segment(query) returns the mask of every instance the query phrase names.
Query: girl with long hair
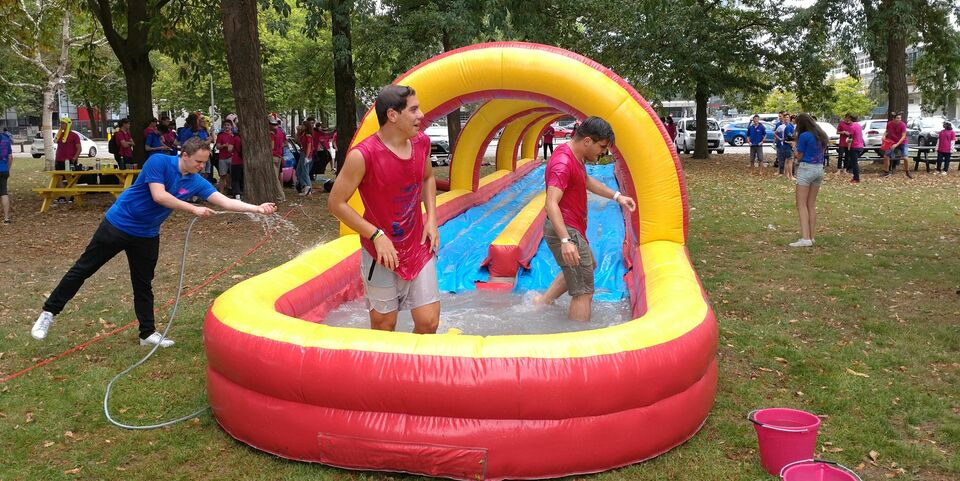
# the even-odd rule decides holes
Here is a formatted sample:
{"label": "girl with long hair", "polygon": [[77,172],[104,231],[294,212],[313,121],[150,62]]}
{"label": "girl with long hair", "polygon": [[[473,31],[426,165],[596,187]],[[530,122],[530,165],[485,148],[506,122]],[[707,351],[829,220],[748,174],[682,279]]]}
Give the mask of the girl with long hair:
{"label": "girl with long hair", "polygon": [[[792,247],[811,247],[814,243],[814,235],[816,224],[816,200],[824,174],[824,164],[825,154],[828,144],[828,136],[809,114],[803,113],[797,117],[797,124],[796,151],[793,158],[789,159],[786,171],[789,178],[796,181],[796,204],[800,221],[801,239],[789,244]],[[795,176],[792,169],[795,160],[799,163]]]}

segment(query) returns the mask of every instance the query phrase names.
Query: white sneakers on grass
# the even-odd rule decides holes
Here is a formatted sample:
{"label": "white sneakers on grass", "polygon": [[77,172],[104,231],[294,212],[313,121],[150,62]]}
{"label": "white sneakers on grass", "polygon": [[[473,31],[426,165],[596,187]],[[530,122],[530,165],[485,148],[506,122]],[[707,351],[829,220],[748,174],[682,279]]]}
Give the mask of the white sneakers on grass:
{"label": "white sneakers on grass", "polygon": [[790,247],[812,247],[814,244],[813,240],[809,239],[803,239],[801,238],[796,241],[789,244]]}
{"label": "white sneakers on grass", "polygon": [[174,341],[163,337],[159,332],[155,332],[148,337],[144,339],[140,339],[140,346],[147,346],[158,345],[164,348],[169,347],[175,344]]}
{"label": "white sneakers on grass", "polygon": [[45,338],[50,327],[55,321],[52,313],[48,311],[42,311],[31,330],[31,336],[38,340],[42,340]]}
{"label": "white sneakers on grass", "polygon": [[[55,322],[53,313],[46,311],[42,311],[38,318],[35,322],[31,330],[31,335],[34,339],[41,340],[45,339],[51,325]],[[140,346],[149,346],[158,345],[165,348],[174,345],[174,341],[163,337],[160,333],[155,332],[145,339],[140,339]]]}

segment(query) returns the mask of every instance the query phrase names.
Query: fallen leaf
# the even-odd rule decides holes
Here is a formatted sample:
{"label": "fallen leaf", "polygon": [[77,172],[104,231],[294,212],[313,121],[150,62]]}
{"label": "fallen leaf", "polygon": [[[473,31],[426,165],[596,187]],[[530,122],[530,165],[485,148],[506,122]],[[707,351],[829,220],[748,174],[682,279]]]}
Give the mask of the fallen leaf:
{"label": "fallen leaf", "polygon": [[33,419],[34,416],[32,412],[27,412],[25,416],[25,421],[26,423],[30,423],[34,420]]}
{"label": "fallen leaf", "polygon": [[876,462],[879,456],[879,453],[876,451],[875,450],[871,450],[869,453],[869,457],[875,462]]}
{"label": "fallen leaf", "polygon": [[82,468],[83,467],[78,467],[76,468],[64,471],[64,474],[69,475],[79,474],[81,472]]}
{"label": "fallen leaf", "polygon": [[847,367],[846,372],[853,375],[861,377],[867,378],[871,377],[867,374],[858,372],[853,370]]}
{"label": "fallen leaf", "polygon": [[43,443],[43,447],[46,448],[53,446],[56,443],[52,441],[47,441]]}
{"label": "fallen leaf", "polygon": [[775,360],[778,362],[785,364],[787,364],[788,361],[784,358],[780,357],[775,357]]}

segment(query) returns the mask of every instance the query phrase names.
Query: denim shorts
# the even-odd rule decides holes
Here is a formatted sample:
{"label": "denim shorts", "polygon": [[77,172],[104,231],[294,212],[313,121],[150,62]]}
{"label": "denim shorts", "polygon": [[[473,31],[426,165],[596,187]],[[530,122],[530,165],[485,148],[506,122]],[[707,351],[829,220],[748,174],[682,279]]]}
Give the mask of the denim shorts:
{"label": "denim shorts", "polygon": [[885,155],[893,159],[897,159],[904,158],[908,157],[908,145],[905,143],[898,146],[900,147],[893,148],[885,152]]}
{"label": "denim shorts", "polygon": [[824,175],[824,168],[822,164],[814,164],[812,163],[800,162],[797,168],[795,177],[797,186],[820,186]]}

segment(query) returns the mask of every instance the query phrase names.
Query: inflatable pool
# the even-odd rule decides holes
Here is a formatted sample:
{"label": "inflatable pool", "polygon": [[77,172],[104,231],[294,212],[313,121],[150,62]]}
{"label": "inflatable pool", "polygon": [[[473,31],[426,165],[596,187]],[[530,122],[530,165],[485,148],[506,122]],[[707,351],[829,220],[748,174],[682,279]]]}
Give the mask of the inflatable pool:
{"label": "inflatable pool", "polygon": [[[637,211],[622,218],[626,226],[623,255],[629,269],[624,278],[634,320],[602,329],[544,335],[423,335],[326,326],[321,321],[332,308],[361,295],[358,236],[341,227],[342,236],[266,273],[240,283],[217,298],[207,313],[204,329],[210,405],[219,424],[234,438],[258,449],[286,458],[347,468],[406,472],[460,479],[541,478],[602,471],[648,459],[676,447],[696,434],[712,408],[717,382],[717,325],[687,253],[687,204],[682,172],[672,144],[648,104],[621,77],[589,59],[554,47],[514,42],[474,45],[426,61],[395,81],[415,88],[428,124],[463,103],[481,101],[499,102],[472,129],[465,128],[451,162],[450,191],[438,196],[438,218],[442,222],[471,206],[481,204],[539,163],[515,160],[534,157],[536,138],[556,115],[600,116],[611,122],[617,135],[614,152],[620,189],[637,199]],[[509,140],[499,139],[496,175],[479,179],[479,163],[488,141],[502,127]],[[376,132],[376,117],[366,114],[353,143]],[[363,208],[357,196],[350,201],[359,210]]]}

